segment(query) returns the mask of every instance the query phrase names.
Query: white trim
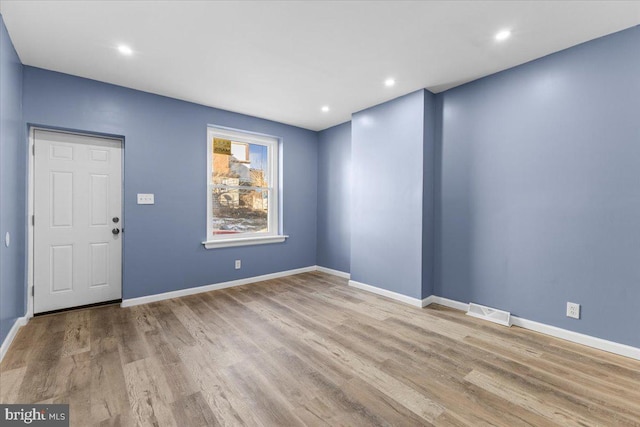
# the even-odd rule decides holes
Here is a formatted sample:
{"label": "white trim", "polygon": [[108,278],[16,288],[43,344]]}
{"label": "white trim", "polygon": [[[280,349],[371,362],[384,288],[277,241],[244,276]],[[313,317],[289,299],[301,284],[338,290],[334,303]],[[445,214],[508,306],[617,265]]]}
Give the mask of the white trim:
{"label": "white trim", "polygon": [[280,138],[276,136],[262,133],[259,133],[241,129],[228,127],[212,124],[208,124],[206,129],[217,137],[233,140],[238,142],[259,144],[264,145],[269,145],[278,142]]}
{"label": "white trim", "polygon": [[[511,316],[511,325],[520,327],[572,342],[608,352],[638,360],[640,360],[640,348],[610,341],[584,334],[545,324],[533,321],[515,316]],[[469,304],[464,303],[437,296],[430,296],[431,302],[463,311],[468,311]]]}
{"label": "white trim", "polygon": [[428,297],[422,300],[391,291],[359,282],[353,280],[349,280],[348,285],[356,288],[374,293],[383,296],[420,308],[424,307],[430,303],[430,298]]}
{"label": "white trim", "polygon": [[28,214],[27,219],[28,229],[27,242],[28,246],[27,253],[27,286],[26,290],[27,294],[27,310],[26,317],[29,318],[33,317],[34,307],[33,289],[34,283],[33,277],[34,273],[34,226],[32,222],[32,217],[34,213],[35,192],[34,187],[35,161],[34,155],[35,139],[35,133],[36,127],[31,127],[29,131],[28,149],[27,153],[28,159],[28,169],[27,173],[28,189]]}
{"label": "white trim", "polygon": [[422,308],[423,308],[429,305],[434,303],[434,298],[438,298],[433,295],[431,295],[426,298],[421,301],[423,301],[423,305]]}
{"label": "white trim", "polygon": [[15,321],[12,327],[5,338],[0,347],[0,362],[2,361],[7,352],[9,348],[16,336],[20,328],[28,323],[28,319],[27,315],[22,317],[18,317]]}
{"label": "white trim", "polygon": [[513,316],[512,317],[512,325],[535,331],[558,338],[587,346],[612,353],[628,357],[633,359],[640,360],[640,348],[638,348],[623,344],[564,329],[549,325]]}
{"label": "white trim", "polygon": [[460,302],[442,297],[433,295],[429,298],[432,298],[431,303],[433,303],[445,306],[451,308],[467,312],[469,308],[469,304]]}
{"label": "white trim", "polygon": [[316,265],[307,267],[247,278],[196,287],[156,294],[136,298],[124,299],[121,304],[121,307],[129,307],[169,299],[227,288],[268,280],[309,272],[316,271]]}
{"label": "white trim", "polygon": [[[279,148],[281,138],[273,136],[212,125],[207,125],[207,173],[206,177],[207,195],[207,214],[206,235],[207,241],[203,242],[206,249],[282,242],[287,236],[281,236],[280,222],[281,216],[279,198],[280,185],[279,176],[280,163]],[[221,185],[214,185],[211,181],[213,170],[213,138],[222,138],[248,144],[261,145],[267,147],[268,174],[267,179],[269,186],[262,189],[268,191],[268,232],[250,233],[243,233],[241,237],[237,238],[224,235],[213,235],[212,198],[212,189]],[[276,240],[268,241],[257,241],[261,239],[266,239],[265,235]],[[249,189],[254,187],[238,187]]]}
{"label": "white trim", "polygon": [[206,250],[207,249],[211,249],[227,247],[244,246],[277,243],[282,243],[290,236],[286,235],[276,235],[274,236],[258,236],[215,240],[202,242]]}
{"label": "white trim", "polygon": [[316,271],[317,271],[328,274],[343,278],[350,279],[350,273],[340,271],[320,266],[316,266]]}

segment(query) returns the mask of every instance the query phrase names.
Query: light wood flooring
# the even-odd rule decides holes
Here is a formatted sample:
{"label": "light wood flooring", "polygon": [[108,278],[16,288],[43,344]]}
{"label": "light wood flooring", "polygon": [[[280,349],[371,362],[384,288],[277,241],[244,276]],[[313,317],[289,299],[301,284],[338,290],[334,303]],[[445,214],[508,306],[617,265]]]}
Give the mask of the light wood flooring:
{"label": "light wood flooring", "polygon": [[0,366],[0,403],[70,403],[72,426],[108,425],[115,426],[143,425],[174,426],[253,425],[280,426],[309,425],[372,425],[535,426],[640,425],[640,362],[577,345],[515,327],[507,328],[469,317],[463,313],[435,305],[421,310],[346,286],[346,281],[324,273],[305,274],[128,308],[109,306],[34,318],[19,333]]}

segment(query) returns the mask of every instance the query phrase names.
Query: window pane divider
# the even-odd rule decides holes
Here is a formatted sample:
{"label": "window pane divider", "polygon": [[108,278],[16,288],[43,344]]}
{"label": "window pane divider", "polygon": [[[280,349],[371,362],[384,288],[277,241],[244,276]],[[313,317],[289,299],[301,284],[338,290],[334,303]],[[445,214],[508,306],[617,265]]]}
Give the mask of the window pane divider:
{"label": "window pane divider", "polygon": [[211,187],[214,188],[236,189],[245,190],[268,191],[272,190],[272,187],[261,187],[243,186],[239,186],[220,184],[210,184]]}

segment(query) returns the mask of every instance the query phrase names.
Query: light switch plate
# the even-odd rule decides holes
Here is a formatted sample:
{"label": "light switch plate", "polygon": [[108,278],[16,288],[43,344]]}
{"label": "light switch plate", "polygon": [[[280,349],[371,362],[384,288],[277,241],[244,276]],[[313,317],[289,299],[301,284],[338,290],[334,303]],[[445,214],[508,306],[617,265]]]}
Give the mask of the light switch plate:
{"label": "light switch plate", "polygon": [[142,205],[151,205],[155,203],[154,198],[154,194],[148,194],[138,193],[137,196],[137,204]]}

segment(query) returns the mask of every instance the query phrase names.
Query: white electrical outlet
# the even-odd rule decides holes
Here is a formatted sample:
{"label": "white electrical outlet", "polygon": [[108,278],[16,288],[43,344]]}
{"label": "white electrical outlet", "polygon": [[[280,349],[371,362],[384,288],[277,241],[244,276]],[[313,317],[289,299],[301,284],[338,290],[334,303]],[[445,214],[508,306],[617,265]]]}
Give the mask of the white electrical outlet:
{"label": "white electrical outlet", "polygon": [[148,194],[138,193],[137,196],[137,204],[142,205],[150,205],[154,204],[154,194]]}
{"label": "white electrical outlet", "polygon": [[241,267],[241,260],[235,260],[235,269],[240,269]]}
{"label": "white electrical outlet", "polygon": [[567,302],[567,307],[566,316],[572,318],[579,319],[580,317],[580,304],[575,303]]}

